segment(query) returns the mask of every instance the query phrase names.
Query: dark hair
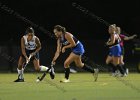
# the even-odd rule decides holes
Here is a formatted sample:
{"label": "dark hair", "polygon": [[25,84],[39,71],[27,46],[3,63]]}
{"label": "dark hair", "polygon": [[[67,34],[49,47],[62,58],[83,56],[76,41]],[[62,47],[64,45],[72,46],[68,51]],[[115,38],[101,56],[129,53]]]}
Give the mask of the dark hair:
{"label": "dark hair", "polygon": [[54,25],[54,29],[55,29],[60,32],[65,33],[66,32],[66,28],[60,25],[56,25],[55,27]]}
{"label": "dark hair", "polygon": [[34,36],[34,29],[32,27],[28,27],[26,30],[25,34],[32,33]]}

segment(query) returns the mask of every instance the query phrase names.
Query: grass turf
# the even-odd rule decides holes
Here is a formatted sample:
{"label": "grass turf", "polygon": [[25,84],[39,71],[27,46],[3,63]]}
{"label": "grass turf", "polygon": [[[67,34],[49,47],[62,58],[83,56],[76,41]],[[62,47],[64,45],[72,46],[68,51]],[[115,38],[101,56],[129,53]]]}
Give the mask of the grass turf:
{"label": "grass turf", "polygon": [[56,78],[53,81],[49,79],[49,75],[48,74],[44,81],[37,83],[36,82],[36,74],[31,74],[25,73],[25,80],[27,82],[19,83],[14,83],[13,80],[17,79],[17,74],[10,74],[6,73],[4,74],[0,74],[0,100],[48,100],[140,100],[140,74],[129,74],[129,76],[124,78],[115,78],[106,74],[100,74],[97,82],[94,82],[93,76],[92,75],[87,73],[83,73],[71,74],[70,78],[72,82],[68,83],[61,83],[59,82],[60,80],[63,76],[63,74],[56,74]]}

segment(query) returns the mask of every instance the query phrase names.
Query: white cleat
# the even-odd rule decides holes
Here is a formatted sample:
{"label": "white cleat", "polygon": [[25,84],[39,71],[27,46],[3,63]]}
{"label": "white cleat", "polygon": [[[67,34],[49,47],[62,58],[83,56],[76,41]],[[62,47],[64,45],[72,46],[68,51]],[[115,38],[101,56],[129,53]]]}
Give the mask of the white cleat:
{"label": "white cleat", "polygon": [[70,72],[73,73],[77,73],[77,71],[73,69],[70,68]]}
{"label": "white cleat", "polygon": [[65,79],[65,78],[59,81],[62,83],[67,83],[71,81],[69,79]]}
{"label": "white cleat", "polygon": [[114,72],[116,73],[112,73],[112,77],[116,77],[120,75],[121,74]]}
{"label": "white cleat", "polygon": [[126,75],[130,74],[129,73],[129,69],[127,67],[126,71]]}
{"label": "white cleat", "polygon": [[119,74],[119,77],[127,77],[127,76],[126,72],[125,74]]}

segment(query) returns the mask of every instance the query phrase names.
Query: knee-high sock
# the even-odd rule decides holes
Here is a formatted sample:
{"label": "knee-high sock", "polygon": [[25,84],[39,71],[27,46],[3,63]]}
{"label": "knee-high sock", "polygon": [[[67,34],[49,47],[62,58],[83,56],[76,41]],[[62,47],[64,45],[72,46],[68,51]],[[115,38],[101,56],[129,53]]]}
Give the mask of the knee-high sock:
{"label": "knee-high sock", "polygon": [[70,69],[71,68],[65,68],[65,78],[68,79],[69,79]]}
{"label": "knee-high sock", "polygon": [[24,71],[23,67],[20,71],[17,67],[18,75],[19,80],[20,79],[24,79]]}
{"label": "knee-high sock", "polygon": [[83,64],[85,65],[81,68],[89,72],[94,73],[94,69],[86,64]]}
{"label": "knee-high sock", "polygon": [[120,65],[122,66],[125,72],[126,72],[126,68],[127,69],[125,65],[125,64]]}
{"label": "knee-high sock", "polygon": [[111,63],[109,63],[108,66],[111,67],[111,70],[114,74],[117,69],[116,66],[115,66]]}
{"label": "knee-high sock", "polygon": [[120,73],[124,75],[125,72],[122,66],[123,65],[118,64],[117,67],[119,69]]}

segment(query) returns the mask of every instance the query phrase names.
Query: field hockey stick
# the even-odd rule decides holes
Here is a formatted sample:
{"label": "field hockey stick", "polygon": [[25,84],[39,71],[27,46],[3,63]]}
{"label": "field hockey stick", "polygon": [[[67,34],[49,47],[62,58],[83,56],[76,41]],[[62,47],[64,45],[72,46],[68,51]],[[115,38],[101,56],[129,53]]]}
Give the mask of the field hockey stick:
{"label": "field hockey stick", "polygon": [[[46,74],[51,70],[49,69],[54,70],[53,66],[55,65],[51,64],[51,66],[47,69],[49,70],[45,71],[41,77],[38,77],[39,81],[41,81],[45,78]],[[53,78],[52,77],[52,79],[53,79]]]}
{"label": "field hockey stick", "polygon": [[28,60],[24,63],[23,68],[25,69],[29,62],[32,56],[33,55],[29,55],[29,60]]}

